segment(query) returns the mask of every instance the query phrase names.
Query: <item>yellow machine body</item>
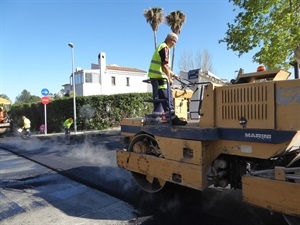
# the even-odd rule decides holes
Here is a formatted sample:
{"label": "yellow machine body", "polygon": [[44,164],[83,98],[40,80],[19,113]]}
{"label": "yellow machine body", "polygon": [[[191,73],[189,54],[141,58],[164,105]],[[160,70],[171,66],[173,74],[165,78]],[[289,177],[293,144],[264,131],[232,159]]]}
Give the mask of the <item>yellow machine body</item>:
{"label": "yellow machine body", "polygon": [[11,104],[12,103],[8,100],[0,97],[0,106],[2,109],[4,113],[4,116],[5,118],[3,122],[0,122],[0,135],[1,135],[11,130],[11,122],[8,116],[7,117],[7,112],[10,108]]}
{"label": "yellow machine body", "polygon": [[124,137],[125,150],[117,150],[117,162],[118,166],[132,172],[134,178],[142,189],[151,192],[159,191],[167,181],[201,191],[212,186],[223,188],[228,187],[241,189],[246,202],[281,213],[300,217],[300,145],[300,79],[289,79],[290,73],[284,70],[271,70],[239,75],[236,83],[227,85],[202,84],[203,94],[199,102],[201,106],[199,120],[188,120],[189,101],[194,93],[190,90],[173,90],[175,111],[178,116],[189,121],[186,126],[173,126],[169,122],[154,124],[148,123],[146,118],[123,118],[121,125],[121,133]]}

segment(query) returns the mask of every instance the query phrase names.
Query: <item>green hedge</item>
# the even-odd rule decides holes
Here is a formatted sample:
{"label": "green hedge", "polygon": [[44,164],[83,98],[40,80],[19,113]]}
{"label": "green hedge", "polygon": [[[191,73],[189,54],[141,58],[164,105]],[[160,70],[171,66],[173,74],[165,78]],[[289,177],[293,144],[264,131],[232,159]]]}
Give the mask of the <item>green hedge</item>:
{"label": "green hedge", "polygon": [[[148,92],[149,93],[134,93],[110,95],[88,96],[80,96],[76,97],[77,131],[92,130],[100,130],[120,126],[122,118],[140,117],[152,111],[153,107],[152,103],[144,102],[152,98],[152,93]],[[63,130],[63,122],[68,118],[73,117],[73,97],[64,97],[52,101],[46,106],[47,120],[47,133],[62,132]],[[22,126],[22,115],[24,115],[31,120],[32,132],[39,130],[39,126],[45,122],[45,106],[41,103],[32,103],[30,104],[16,104],[12,105],[9,115],[13,120],[14,127],[18,127]]]}

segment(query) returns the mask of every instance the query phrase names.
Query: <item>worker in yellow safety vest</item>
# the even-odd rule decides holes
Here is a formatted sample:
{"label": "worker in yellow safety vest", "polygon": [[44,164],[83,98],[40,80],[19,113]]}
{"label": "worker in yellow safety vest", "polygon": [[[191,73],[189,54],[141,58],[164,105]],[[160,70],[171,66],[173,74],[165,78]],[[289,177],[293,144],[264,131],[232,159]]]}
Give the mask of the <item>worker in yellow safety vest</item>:
{"label": "worker in yellow safety vest", "polygon": [[151,80],[153,95],[153,99],[164,99],[168,101],[160,102],[154,102],[154,107],[153,114],[161,115],[162,114],[171,114],[172,125],[185,125],[188,123],[179,119],[175,114],[173,99],[172,95],[171,88],[168,90],[167,85],[167,81],[171,87],[172,85],[175,74],[171,71],[170,66],[170,50],[176,43],[178,39],[177,34],[173,33],[169,33],[165,39],[166,40],[156,48],[151,61],[150,67],[148,72],[148,76]]}
{"label": "worker in yellow safety vest", "polygon": [[64,125],[65,130],[65,134],[66,136],[70,135],[70,128],[73,123],[73,119],[71,118],[67,118],[69,119],[66,119],[63,125]]}
{"label": "worker in yellow safety vest", "polygon": [[27,116],[22,116],[23,121],[23,125],[22,129],[26,132],[25,133],[23,136],[24,139],[30,138],[31,136],[30,127],[31,129],[31,121],[27,118],[25,117]]}

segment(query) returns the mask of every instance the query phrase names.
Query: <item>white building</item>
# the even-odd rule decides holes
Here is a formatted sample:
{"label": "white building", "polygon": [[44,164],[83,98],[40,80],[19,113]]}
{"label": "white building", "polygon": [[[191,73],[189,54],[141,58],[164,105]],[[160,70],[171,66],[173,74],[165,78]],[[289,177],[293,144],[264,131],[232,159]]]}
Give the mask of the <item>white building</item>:
{"label": "white building", "polygon": [[[116,65],[106,65],[106,54],[102,52],[98,56],[98,64],[91,64],[91,69],[86,69],[76,68],[76,71],[74,71],[75,77],[75,86],[76,96],[106,95],[125,93],[135,93],[152,92],[151,85],[142,81],[147,79],[147,72],[139,69],[133,68],[123,67]],[[70,77],[70,83],[63,85],[65,94],[72,91],[72,74]]]}

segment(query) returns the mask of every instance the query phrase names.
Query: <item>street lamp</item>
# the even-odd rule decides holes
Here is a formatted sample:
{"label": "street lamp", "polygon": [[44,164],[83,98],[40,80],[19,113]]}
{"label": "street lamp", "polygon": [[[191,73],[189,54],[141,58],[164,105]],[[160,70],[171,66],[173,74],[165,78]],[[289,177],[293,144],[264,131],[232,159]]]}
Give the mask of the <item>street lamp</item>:
{"label": "street lamp", "polygon": [[74,47],[73,43],[69,43],[68,45],[72,50],[72,76],[73,92],[73,100],[74,116],[74,132],[77,133],[76,115],[76,97],[75,86],[75,82],[74,65]]}

